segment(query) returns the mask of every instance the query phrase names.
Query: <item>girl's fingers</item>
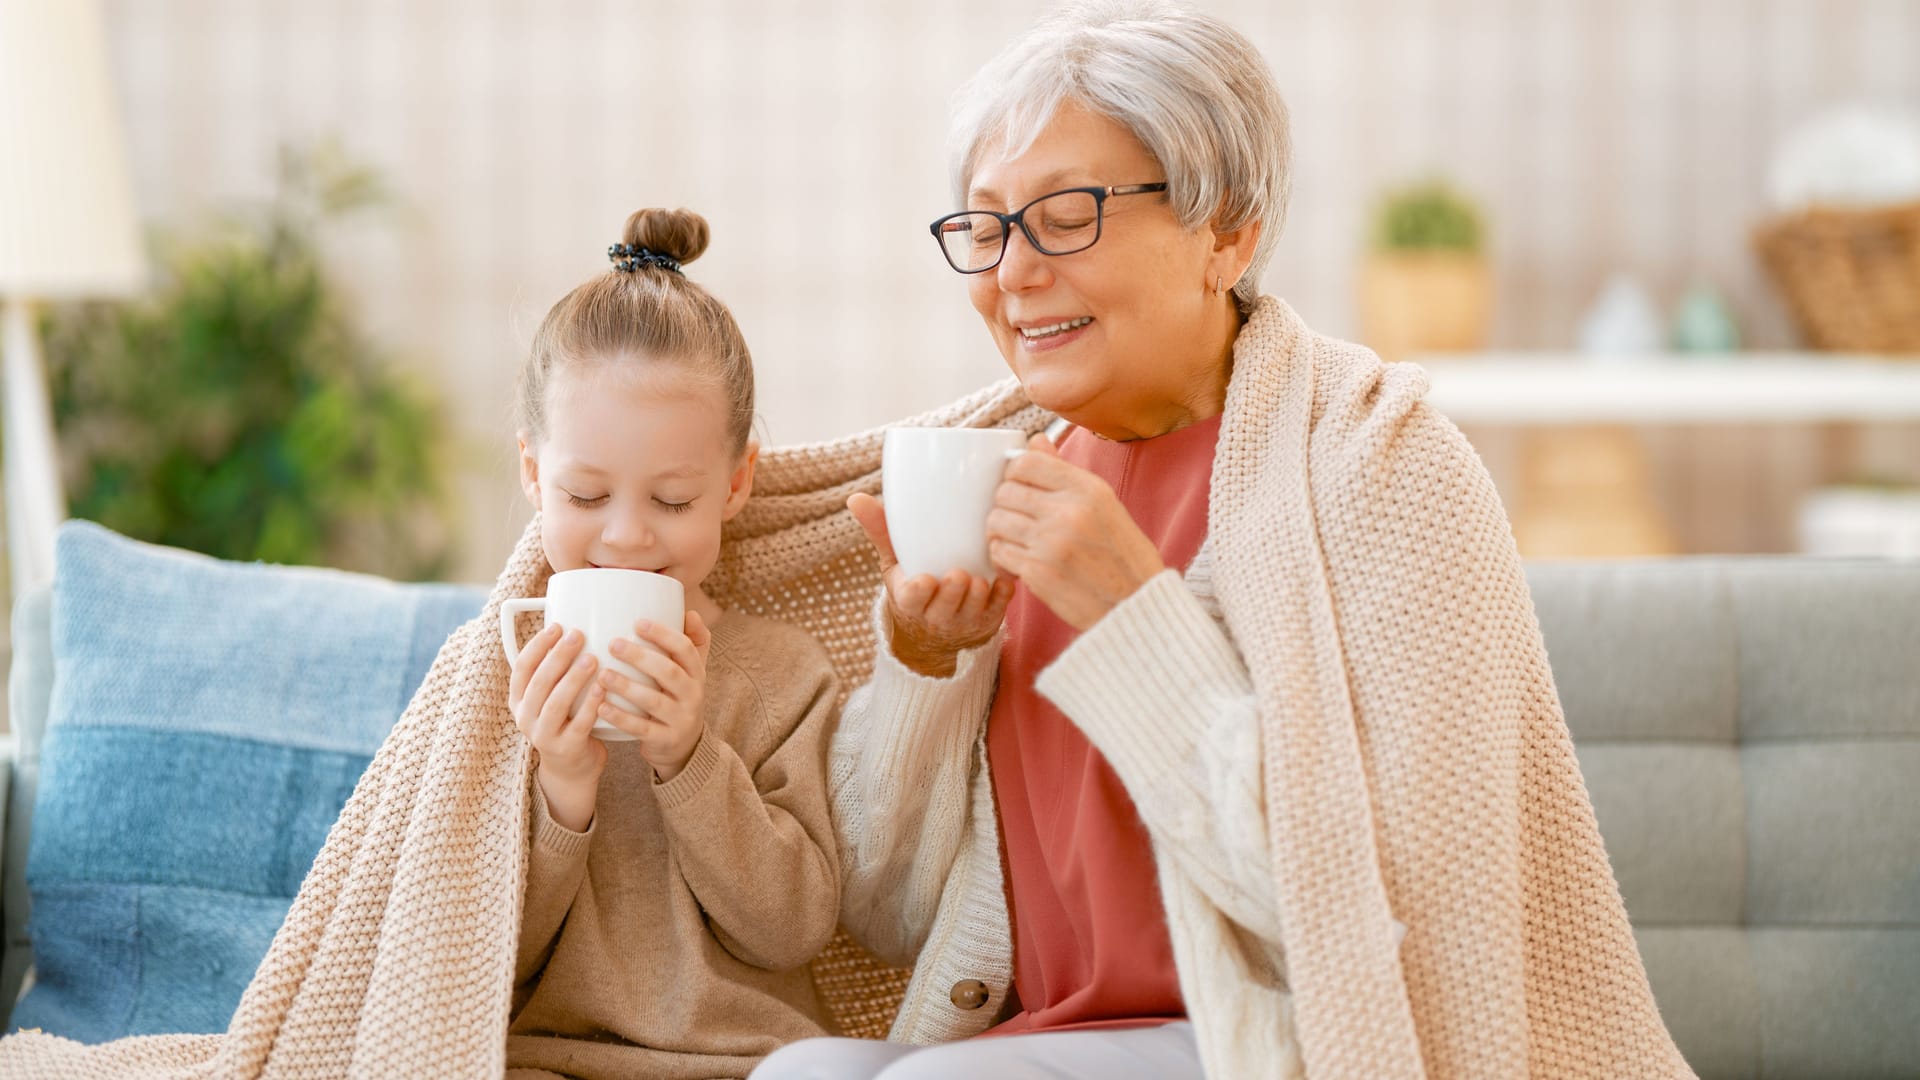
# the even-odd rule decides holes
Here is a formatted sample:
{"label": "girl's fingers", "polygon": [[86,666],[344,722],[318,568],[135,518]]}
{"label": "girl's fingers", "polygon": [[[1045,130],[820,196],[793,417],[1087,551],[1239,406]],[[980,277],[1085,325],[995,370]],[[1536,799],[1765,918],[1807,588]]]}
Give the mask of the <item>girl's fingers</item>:
{"label": "girl's fingers", "polygon": [[686,616],[684,633],[700,656],[703,664],[711,643],[711,632],[699,612],[689,611]]}
{"label": "girl's fingers", "polygon": [[570,712],[557,736],[562,740],[575,745],[590,737],[601,705],[606,699],[606,689],[597,683],[588,686],[585,696],[580,701],[580,708]]}
{"label": "girl's fingers", "polygon": [[[554,689],[567,673],[584,648],[584,635],[576,631],[565,631],[547,653],[527,681],[523,699],[539,703],[548,701],[554,693]],[[543,710],[545,705],[537,705],[536,710]]]}
{"label": "girl's fingers", "polygon": [[560,637],[561,629],[557,624],[548,624],[533,636],[522,648],[511,667],[509,694],[509,701],[516,703],[525,696],[532,676],[550,652]]}
{"label": "girl's fingers", "polygon": [[[634,627],[636,635],[641,639],[656,646],[675,664],[689,673],[698,673],[701,668],[701,653],[688,635],[677,629],[671,628],[645,620],[639,620]],[[616,654],[632,663],[631,654],[647,650],[635,650],[629,642]],[[697,619],[697,614],[689,613],[692,618]]]}
{"label": "girl's fingers", "polygon": [[598,720],[603,720],[619,730],[638,739],[646,733],[650,722],[647,717],[629,710],[608,696],[598,705],[595,715]]}
{"label": "girl's fingers", "polygon": [[[684,668],[674,659],[642,646],[629,644],[617,650],[618,657],[649,678],[672,697],[686,697],[697,684],[695,675]],[[603,683],[618,692],[621,684],[639,685],[618,671],[609,670],[603,677]]]}
{"label": "girl's fingers", "polygon": [[599,710],[599,715],[610,718],[609,713],[625,713],[636,721],[659,722],[660,715],[673,707],[674,702],[670,697],[655,689],[629,681],[627,686],[611,691]]}
{"label": "girl's fingers", "polygon": [[551,736],[561,731],[582,691],[590,684],[597,661],[590,653],[578,657],[554,686],[540,713],[540,729],[546,735]]}

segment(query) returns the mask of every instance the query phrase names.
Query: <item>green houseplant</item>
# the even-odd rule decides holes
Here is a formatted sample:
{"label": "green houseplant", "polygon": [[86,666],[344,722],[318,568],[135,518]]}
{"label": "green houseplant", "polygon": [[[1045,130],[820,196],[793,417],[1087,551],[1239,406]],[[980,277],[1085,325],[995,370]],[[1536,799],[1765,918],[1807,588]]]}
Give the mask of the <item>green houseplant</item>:
{"label": "green houseplant", "polygon": [[386,201],[377,178],[326,149],[309,154],[283,154],[278,196],[262,211],[222,218],[188,237],[160,237],[158,285],[134,304],[78,304],[52,312],[46,334],[49,378],[71,512],[138,538],[229,558],[340,566],[414,580],[442,576],[452,557],[443,464],[444,422],[434,395],[400,371],[356,328],[349,306],[324,272],[317,241],[328,224]]}
{"label": "green houseplant", "polygon": [[1473,202],[1443,181],[1434,180],[1392,190],[1381,199],[1374,216],[1371,249],[1362,272],[1360,303],[1363,341],[1391,360],[1425,352],[1468,351],[1484,347],[1491,314],[1491,278],[1483,248],[1485,230],[1482,215]]}

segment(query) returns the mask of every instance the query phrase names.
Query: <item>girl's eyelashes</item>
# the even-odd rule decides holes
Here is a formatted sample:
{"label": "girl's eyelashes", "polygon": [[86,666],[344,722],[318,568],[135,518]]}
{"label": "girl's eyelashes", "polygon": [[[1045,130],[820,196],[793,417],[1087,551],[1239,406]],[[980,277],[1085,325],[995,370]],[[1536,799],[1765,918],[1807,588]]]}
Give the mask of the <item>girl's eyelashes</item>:
{"label": "girl's eyelashes", "polygon": [[[569,502],[574,506],[582,508],[595,508],[607,502],[611,495],[603,495],[591,498],[584,498],[571,492],[561,489],[566,495]],[[675,502],[655,497],[652,501],[658,506],[671,513],[683,513],[689,511],[694,500]]]}

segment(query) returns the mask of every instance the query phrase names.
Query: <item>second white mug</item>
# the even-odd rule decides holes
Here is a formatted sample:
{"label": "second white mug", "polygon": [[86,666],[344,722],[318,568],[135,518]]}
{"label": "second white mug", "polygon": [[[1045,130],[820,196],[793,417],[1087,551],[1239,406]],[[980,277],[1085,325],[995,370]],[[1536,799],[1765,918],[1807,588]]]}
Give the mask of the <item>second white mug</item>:
{"label": "second white mug", "polygon": [[1022,452],[1028,440],[1024,433],[1009,429],[895,427],[885,431],[882,469],[883,503],[892,546],[903,571],[909,576],[928,574],[939,577],[956,568],[989,580],[995,574],[987,553],[986,521],[1009,457]]}

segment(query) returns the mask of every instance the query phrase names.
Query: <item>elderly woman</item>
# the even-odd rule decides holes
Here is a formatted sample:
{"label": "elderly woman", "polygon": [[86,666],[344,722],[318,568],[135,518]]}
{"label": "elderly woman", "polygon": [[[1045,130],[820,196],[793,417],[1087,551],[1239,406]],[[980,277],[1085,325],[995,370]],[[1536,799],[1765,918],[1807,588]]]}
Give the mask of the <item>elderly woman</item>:
{"label": "elderly woman", "polygon": [[1075,6],[1044,22],[995,58],[961,93],[952,151],[959,210],[934,221],[932,232],[1026,396],[1067,425],[1009,466],[987,526],[998,579],[906,577],[893,565],[881,503],[864,495],[849,501],[887,565],[874,678],[849,702],[832,754],[845,872],[843,922],[869,949],[914,971],[889,1043],[813,1039],[776,1052],[754,1075],[765,1078],[1590,1076],[1687,1075],[1654,1006],[1573,756],[1508,526],[1488,477],[1459,432],[1424,403],[1425,374],[1316,334],[1256,285],[1279,237],[1289,185],[1286,113],[1268,68],[1247,38],[1208,16],[1147,2]]}

